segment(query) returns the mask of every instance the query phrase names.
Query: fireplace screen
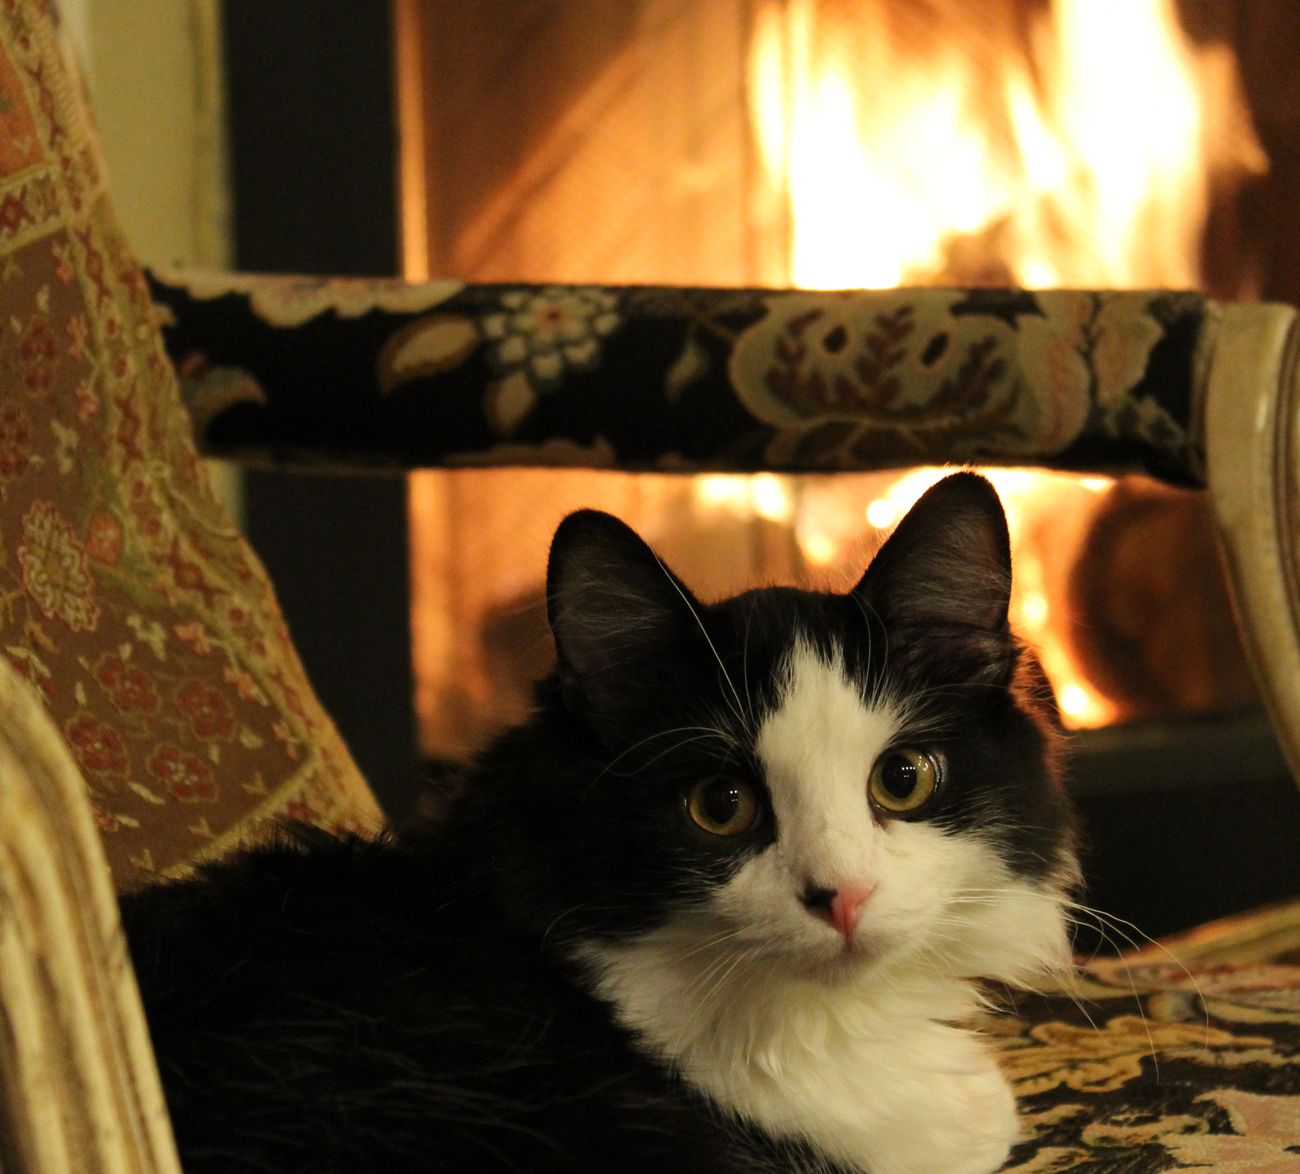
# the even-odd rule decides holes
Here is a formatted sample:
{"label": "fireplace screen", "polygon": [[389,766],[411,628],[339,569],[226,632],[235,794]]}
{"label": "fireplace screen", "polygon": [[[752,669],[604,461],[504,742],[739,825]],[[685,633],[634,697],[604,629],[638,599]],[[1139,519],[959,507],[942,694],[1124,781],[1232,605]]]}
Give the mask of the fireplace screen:
{"label": "fireplace screen", "polygon": [[[404,243],[407,274],[492,282],[640,283],[831,288],[921,284],[1196,288],[1238,300],[1267,292],[1279,261],[1258,246],[1267,218],[1272,126],[1256,93],[1228,9],[1163,0],[700,0],[586,0],[579,4],[453,3],[449,0],[400,0],[398,13]],[[577,506],[603,507],[631,522],[705,600],[769,582],[843,589],[857,579],[876,545],[941,470],[924,468],[822,477],[638,474],[533,469],[420,472],[411,478],[415,657],[422,749],[429,758],[456,758],[520,715],[551,657],[542,592],[547,543],[561,516]],[[1093,727],[1139,719],[1240,712],[1257,705],[1214,551],[1208,508],[1198,495],[1145,479],[990,470],[1010,514],[1016,575],[1013,622],[1039,650],[1068,726]],[[1300,91],[1284,48],[1252,32],[1260,68]]]}

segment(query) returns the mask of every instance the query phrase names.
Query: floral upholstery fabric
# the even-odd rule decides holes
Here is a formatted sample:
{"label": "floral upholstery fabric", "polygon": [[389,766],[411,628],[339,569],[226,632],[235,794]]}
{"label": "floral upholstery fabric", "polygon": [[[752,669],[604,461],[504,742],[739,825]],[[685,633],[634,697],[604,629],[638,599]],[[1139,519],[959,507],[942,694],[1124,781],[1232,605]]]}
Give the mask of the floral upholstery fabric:
{"label": "floral upholstery fabric", "polygon": [[207,487],[144,279],[112,219],[96,144],[78,83],[49,7],[37,0],[0,0],[0,650],[36,685],[83,767],[116,885],[124,889],[228,848],[269,819],[286,816],[329,825],[369,827],[379,819],[375,802],[305,678],[262,568]]}
{"label": "floral upholstery fabric", "polygon": [[1214,307],[1193,293],[916,289],[837,292],[473,285],[155,271],[149,278],[201,446],[217,455],[323,464],[452,465],[569,465],[626,469],[839,471],[955,461],[1032,464],[1075,469],[1143,466],[1155,474],[1193,485],[1203,479],[1203,456],[1197,435],[1197,347],[1213,334]]}
{"label": "floral upholstery fabric", "polygon": [[1097,965],[1088,972],[1075,996],[1019,997],[1010,1013],[989,1017],[984,1026],[999,1038],[1002,1066],[1018,1095],[1023,1137],[1004,1170],[1018,1174],[1047,1174],[1077,1170],[1097,1174],[1154,1174],[1158,1171],[1192,1169],[1235,1174],[1300,1174],[1300,965],[1291,960],[1184,967],[1172,962]]}

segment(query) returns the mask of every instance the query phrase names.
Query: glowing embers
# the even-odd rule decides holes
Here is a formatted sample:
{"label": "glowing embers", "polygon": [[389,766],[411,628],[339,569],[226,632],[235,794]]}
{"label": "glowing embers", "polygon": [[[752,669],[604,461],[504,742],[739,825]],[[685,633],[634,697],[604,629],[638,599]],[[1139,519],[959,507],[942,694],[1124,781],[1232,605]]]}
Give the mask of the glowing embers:
{"label": "glowing embers", "polygon": [[806,288],[885,287],[908,283],[1015,284],[1032,287],[1198,286],[1198,255],[1213,183],[1267,168],[1242,97],[1233,54],[1226,46],[1193,46],[1180,29],[1173,0],[1056,0],[1027,19],[1023,3],[919,5],[879,0],[768,0],[758,11],[750,53],[750,105],[761,164],[761,182],[754,198],[757,221],[788,236],[789,280]]}

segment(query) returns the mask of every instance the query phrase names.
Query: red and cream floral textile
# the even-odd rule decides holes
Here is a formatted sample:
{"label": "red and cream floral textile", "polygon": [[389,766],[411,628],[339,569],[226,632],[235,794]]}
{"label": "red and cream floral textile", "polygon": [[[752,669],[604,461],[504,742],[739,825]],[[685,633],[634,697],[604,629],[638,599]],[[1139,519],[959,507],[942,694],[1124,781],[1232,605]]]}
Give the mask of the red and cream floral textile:
{"label": "red and cream floral textile", "polygon": [[221,853],[280,816],[366,830],[380,820],[376,803],[304,676],[263,569],[207,487],[141,272],[119,232],[108,203],[100,157],[77,77],[48,5],[37,0],[0,0],[0,649],[40,691],[83,768],[115,881],[120,890]]}

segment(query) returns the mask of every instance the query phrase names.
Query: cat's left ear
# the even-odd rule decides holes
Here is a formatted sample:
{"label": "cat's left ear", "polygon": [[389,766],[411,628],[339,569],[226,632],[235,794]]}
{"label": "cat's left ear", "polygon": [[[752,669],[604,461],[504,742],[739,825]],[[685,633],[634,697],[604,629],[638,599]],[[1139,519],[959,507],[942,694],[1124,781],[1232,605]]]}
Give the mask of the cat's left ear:
{"label": "cat's left ear", "polygon": [[1011,583],[1010,543],[1004,510],[990,481],[974,473],[960,472],[940,480],[915,503],[873,560],[853,592],[866,600],[887,623],[922,626],[956,625],[990,635],[1007,634]]}
{"label": "cat's left ear", "polygon": [[638,695],[639,674],[650,658],[670,652],[684,629],[693,630],[692,608],[697,607],[691,593],[633,530],[612,515],[584,509],[566,517],[557,530],[551,546],[547,578],[548,617],[557,647],[559,675],[567,704],[597,716],[614,717]]}

